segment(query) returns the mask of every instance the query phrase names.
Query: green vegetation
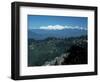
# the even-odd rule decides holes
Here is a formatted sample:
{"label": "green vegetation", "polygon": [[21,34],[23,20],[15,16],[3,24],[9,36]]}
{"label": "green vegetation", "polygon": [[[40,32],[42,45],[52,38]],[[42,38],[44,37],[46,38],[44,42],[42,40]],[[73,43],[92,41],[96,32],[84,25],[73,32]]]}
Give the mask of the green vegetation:
{"label": "green vegetation", "polygon": [[[28,39],[28,66],[35,66],[50,65],[58,65],[62,64],[60,65],[75,64],[86,64],[87,62],[87,36],[83,36],[79,37],[74,37],[62,39],[55,38],[51,37],[53,38],[48,38],[44,40],[40,40]],[[56,62],[58,61],[62,61],[60,63]],[[86,62],[81,62],[84,61]],[[85,53],[85,57],[84,55]]]}

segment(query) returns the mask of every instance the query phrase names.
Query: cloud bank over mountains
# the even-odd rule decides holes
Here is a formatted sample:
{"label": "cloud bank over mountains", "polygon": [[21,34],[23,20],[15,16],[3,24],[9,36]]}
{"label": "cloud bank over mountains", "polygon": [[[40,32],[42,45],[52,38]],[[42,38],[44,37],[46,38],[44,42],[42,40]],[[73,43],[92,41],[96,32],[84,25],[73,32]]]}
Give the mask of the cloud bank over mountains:
{"label": "cloud bank over mountains", "polygon": [[70,29],[78,29],[83,30],[87,30],[87,28],[76,26],[72,26],[64,25],[66,26],[60,25],[49,25],[47,26],[41,26],[40,29],[51,30],[57,30]]}

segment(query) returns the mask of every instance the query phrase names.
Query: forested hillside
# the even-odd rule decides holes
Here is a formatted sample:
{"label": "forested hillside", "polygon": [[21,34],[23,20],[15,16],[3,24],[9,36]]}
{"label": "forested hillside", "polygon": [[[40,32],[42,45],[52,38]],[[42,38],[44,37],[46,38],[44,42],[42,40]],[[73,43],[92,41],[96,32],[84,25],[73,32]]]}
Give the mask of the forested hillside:
{"label": "forested hillside", "polygon": [[81,36],[79,37],[75,37],[65,38],[61,39],[52,37],[51,38],[47,38],[43,40],[39,40],[29,39],[28,42],[28,66],[35,66],[50,65],[63,65],[78,64],[86,64],[87,62],[87,36]]}

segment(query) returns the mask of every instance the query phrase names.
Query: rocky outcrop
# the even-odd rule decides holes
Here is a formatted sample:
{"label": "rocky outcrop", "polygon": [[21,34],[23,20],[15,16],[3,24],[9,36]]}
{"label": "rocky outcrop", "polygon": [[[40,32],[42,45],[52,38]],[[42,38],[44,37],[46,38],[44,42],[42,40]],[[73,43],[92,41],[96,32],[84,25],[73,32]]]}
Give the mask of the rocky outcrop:
{"label": "rocky outcrop", "polygon": [[63,54],[60,56],[55,58],[54,60],[50,61],[46,61],[44,65],[48,65],[46,66],[51,65],[61,65],[64,61],[64,59],[68,57],[69,54],[68,53],[66,54],[67,53]]}

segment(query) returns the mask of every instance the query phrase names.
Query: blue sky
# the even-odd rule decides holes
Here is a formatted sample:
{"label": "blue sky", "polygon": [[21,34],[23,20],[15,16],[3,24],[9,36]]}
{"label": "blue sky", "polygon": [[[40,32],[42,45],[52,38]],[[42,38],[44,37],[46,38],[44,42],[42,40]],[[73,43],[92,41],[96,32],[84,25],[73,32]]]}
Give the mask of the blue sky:
{"label": "blue sky", "polygon": [[88,20],[87,17],[77,17],[63,16],[53,16],[39,15],[28,15],[28,29],[42,29],[40,28],[47,29],[55,29],[62,28],[60,29],[65,28],[75,28],[73,27],[77,28],[81,28],[86,29],[87,27]]}

